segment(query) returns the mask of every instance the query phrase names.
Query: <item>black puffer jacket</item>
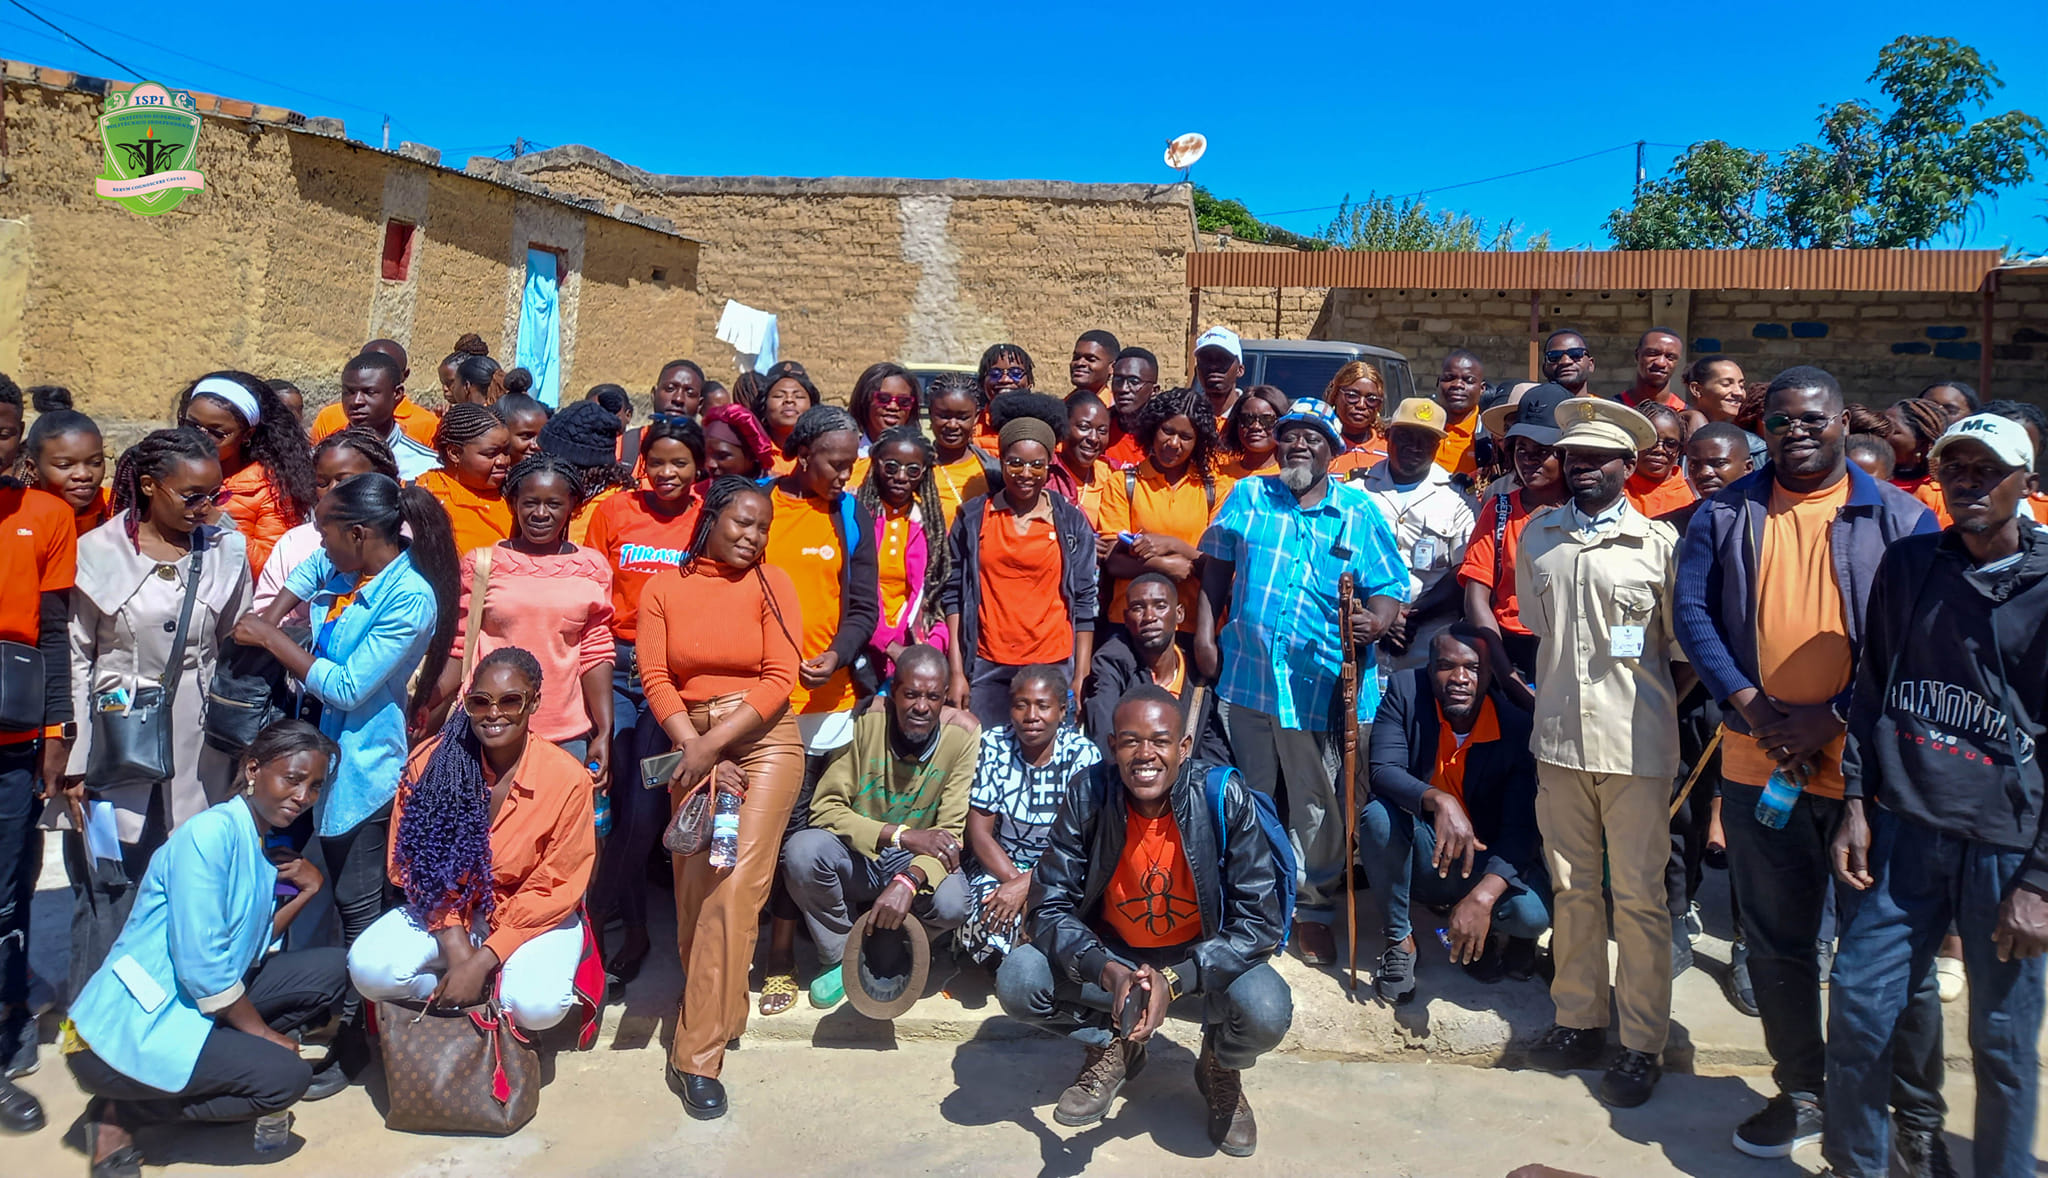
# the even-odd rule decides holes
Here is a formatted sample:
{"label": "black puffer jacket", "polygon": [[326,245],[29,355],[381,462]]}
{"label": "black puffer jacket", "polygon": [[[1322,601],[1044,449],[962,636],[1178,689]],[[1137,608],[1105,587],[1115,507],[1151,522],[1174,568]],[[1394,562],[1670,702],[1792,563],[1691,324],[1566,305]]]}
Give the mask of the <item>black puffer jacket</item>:
{"label": "black puffer jacket", "polygon": [[[1194,883],[1200,914],[1201,936],[1187,945],[1188,959],[1173,964],[1184,993],[1219,993],[1276,951],[1284,931],[1276,863],[1242,778],[1234,774],[1224,793],[1224,824],[1229,852],[1227,862],[1219,862],[1216,822],[1205,794],[1204,777],[1210,765],[1191,759],[1185,762],[1170,794],[1171,807]],[[1049,843],[1032,874],[1031,939],[1055,967],[1079,983],[1097,982],[1113,953],[1096,929],[1103,896],[1124,851],[1129,799],[1112,761],[1090,767],[1074,779],[1052,825]]]}

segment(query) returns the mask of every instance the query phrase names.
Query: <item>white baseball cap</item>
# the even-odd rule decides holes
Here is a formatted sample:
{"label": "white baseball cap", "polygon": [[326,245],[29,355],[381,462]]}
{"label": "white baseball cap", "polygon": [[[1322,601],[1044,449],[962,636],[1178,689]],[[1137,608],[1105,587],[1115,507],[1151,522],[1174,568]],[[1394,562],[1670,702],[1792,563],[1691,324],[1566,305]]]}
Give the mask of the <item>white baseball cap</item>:
{"label": "white baseball cap", "polygon": [[1201,334],[1196,340],[1195,351],[1200,352],[1203,348],[1216,347],[1228,352],[1241,363],[1243,357],[1240,338],[1236,332],[1221,326],[1213,326]]}
{"label": "white baseball cap", "polygon": [[1973,441],[1987,447],[2006,467],[2033,471],[2034,449],[2032,441],[2024,426],[2018,422],[1995,414],[1980,413],[1957,420],[1935,441],[1927,456],[1930,464],[1939,459],[1944,449],[1959,440]]}

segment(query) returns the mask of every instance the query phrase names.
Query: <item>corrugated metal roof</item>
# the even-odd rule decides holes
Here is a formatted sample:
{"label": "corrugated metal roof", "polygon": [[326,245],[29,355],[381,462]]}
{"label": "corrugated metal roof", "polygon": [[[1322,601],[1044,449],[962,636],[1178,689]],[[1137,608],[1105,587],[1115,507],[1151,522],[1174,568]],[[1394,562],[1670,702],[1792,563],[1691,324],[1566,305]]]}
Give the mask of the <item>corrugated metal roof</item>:
{"label": "corrugated metal roof", "polygon": [[1190,287],[1341,287],[1379,289],[1629,290],[1688,289],[1974,292],[2003,257],[1998,250],[1844,250],[1445,252],[1192,252],[1187,255],[1187,280]]}

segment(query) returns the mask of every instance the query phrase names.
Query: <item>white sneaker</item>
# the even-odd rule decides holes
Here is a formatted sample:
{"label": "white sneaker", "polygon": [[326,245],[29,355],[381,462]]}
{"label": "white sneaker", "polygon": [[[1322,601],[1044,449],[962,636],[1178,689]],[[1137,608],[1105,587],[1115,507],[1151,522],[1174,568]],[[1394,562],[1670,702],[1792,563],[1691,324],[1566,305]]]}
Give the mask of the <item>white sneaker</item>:
{"label": "white sneaker", "polygon": [[1965,994],[1967,987],[1966,976],[1963,964],[1958,958],[1936,957],[1935,964],[1940,1001],[1945,1004],[1956,1002]]}

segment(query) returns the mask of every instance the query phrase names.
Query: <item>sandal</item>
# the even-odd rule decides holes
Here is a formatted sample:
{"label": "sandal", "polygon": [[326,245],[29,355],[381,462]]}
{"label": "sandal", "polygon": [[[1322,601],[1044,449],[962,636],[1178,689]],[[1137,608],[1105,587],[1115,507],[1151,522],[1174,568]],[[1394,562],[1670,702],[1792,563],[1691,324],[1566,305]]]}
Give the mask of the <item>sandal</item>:
{"label": "sandal", "polygon": [[764,1016],[770,1016],[786,1012],[794,1007],[800,994],[795,974],[785,972],[772,975],[765,979],[759,1002],[759,1011]]}

